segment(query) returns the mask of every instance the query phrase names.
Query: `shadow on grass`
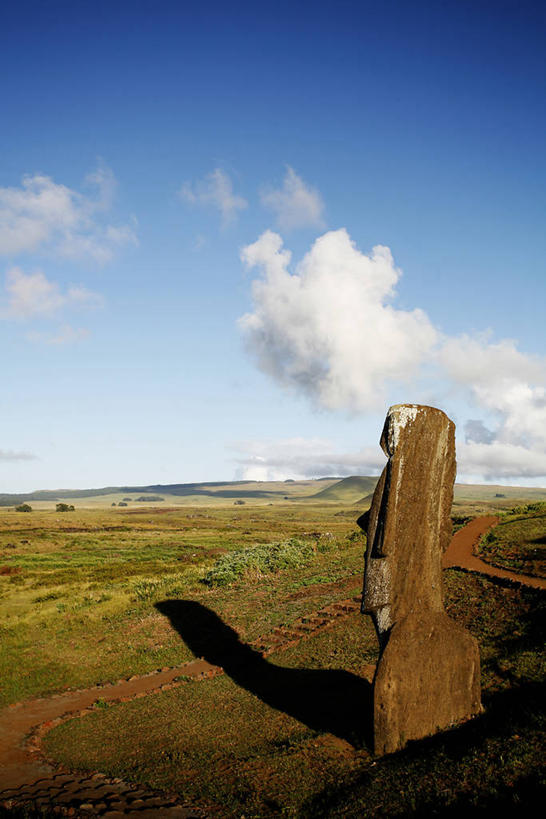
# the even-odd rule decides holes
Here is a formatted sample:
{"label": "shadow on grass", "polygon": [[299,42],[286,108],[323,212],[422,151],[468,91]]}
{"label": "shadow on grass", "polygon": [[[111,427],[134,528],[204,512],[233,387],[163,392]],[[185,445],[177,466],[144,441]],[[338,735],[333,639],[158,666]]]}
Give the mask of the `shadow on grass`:
{"label": "shadow on grass", "polygon": [[224,671],[236,684],[260,698],[266,704],[295,718],[313,730],[330,733],[349,742],[356,747],[371,746],[372,712],[371,684],[364,679],[344,670],[317,670],[301,668],[284,668],[269,662],[250,646],[240,641],[236,632],[208,608],[194,601],[166,600],[156,604],[156,608],[167,618],[196,657],[202,657],[210,663],[222,667]]}
{"label": "shadow on grass", "polygon": [[543,740],[546,686],[539,682],[525,684],[484,696],[485,713],[458,727],[421,740],[410,742],[404,750],[381,758],[373,768],[368,768],[338,785],[328,787],[305,803],[298,814],[299,819],[339,816],[364,818],[370,816],[428,818],[437,817],[478,817],[512,815],[534,815],[532,808],[544,801]]}

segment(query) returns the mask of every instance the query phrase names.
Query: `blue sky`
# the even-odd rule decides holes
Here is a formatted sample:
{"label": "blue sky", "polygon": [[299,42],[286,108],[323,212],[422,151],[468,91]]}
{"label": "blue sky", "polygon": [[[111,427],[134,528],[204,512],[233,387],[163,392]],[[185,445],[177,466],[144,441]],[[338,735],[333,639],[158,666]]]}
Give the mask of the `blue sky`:
{"label": "blue sky", "polygon": [[3,6],[0,29],[2,96],[0,139],[0,338],[4,352],[0,423],[0,491],[240,478],[274,478],[378,472],[383,459],[377,444],[386,409],[391,403],[420,401],[440,406],[457,422],[459,479],[546,485],[545,305],[545,68],[546,12],[544,4],[520,2],[247,3],[117,2],[22,2]]}

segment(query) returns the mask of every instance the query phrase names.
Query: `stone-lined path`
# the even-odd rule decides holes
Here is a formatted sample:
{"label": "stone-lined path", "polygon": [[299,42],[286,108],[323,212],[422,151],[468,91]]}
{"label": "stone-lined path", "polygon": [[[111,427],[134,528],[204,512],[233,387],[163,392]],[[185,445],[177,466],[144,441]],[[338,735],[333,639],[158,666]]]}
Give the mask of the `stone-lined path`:
{"label": "stone-lined path", "polygon": [[[184,684],[189,680],[206,680],[223,673],[222,669],[200,659],[112,684],[59,694],[16,704],[0,712],[0,807],[8,808],[26,804],[67,816],[100,816],[112,819],[127,815],[143,817],[204,817],[210,814],[183,801],[177,795],[160,793],[99,774],[78,776],[54,767],[42,755],[40,746],[43,735],[65,720],[90,713],[97,701],[122,702],[167,690]],[[339,618],[360,610],[360,596],[328,605],[317,612],[299,619],[288,628],[280,627],[255,641],[251,645],[264,656],[287,648],[333,625]]]}
{"label": "stone-lined path", "polygon": [[[97,816],[113,819],[130,815],[137,817],[179,817],[183,819],[201,819],[216,813],[194,807],[175,794],[160,793],[99,774],[78,776],[54,767],[41,755],[40,740],[46,732],[64,720],[89,713],[98,700],[109,702],[122,702],[160,692],[184,684],[188,679],[205,680],[222,673],[222,669],[201,659],[115,683],[79,691],[71,691],[45,698],[19,703],[0,712],[0,807],[8,808],[25,804],[60,815],[76,817]],[[456,533],[444,557],[443,568],[457,567],[487,575],[502,578],[535,588],[546,589],[546,580],[517,574],[490,565],[474,555],[474,549],[482,536],[499,521],[497,517],[488,516],[474,519]],[[280,626],[251,644],[265,656],[284,649],[333,625],[340,618],[359,610],[360,596],[331,604],[312,614],[301,618],[288,628]]]}

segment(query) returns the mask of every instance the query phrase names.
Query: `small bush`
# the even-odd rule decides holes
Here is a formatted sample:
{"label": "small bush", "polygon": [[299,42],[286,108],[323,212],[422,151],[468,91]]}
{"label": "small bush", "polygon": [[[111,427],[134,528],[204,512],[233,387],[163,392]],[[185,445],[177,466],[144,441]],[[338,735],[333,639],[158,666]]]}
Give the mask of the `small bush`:
{"label": "small bush", "polygon": [[512,508],[503,514],[507,516],[514,515],[523,515],[538,512],[542,513],[546,512],[546,502],[542,501],[533,502],[526,505],[518,506]]}
{"label": "small bush", "polygon": [[29,504],[25,503],[15,507],[15,511],[22,512],[32,512],[32,508]]}
{"label": "small bush", "polygon": [[315,554],[315,550],[311,544],[294,538],[279,543],[259,545],[245,549],[235,551],[220,558],[204,577],[203,582],[211,586],[222,586],[231,584],[245,576],[251,575],[256,577],[286,569],[300,568],[307,565],[313,558]]}
{"label": "small bush", "polygon": [[183,588],[184,578],[182,574],[174,574],[162,578],[152,579],[144,578],[137,581],[133,584],[134,599],[142,601],[154,600],[162,596],[169,596],[183,593]]}
{"label": "small bush", "polygon": [[234,505],[245,505],[245,501],[239,499],[234,501]]}
{"label": "small bush", "polygon": [[126,502],[122,501],[121,500],[118,504],[119,507],[126,507],[129,505]]}
{"label": "small bush", "polygon": [[346,536],[346,540],[350,543],[361,542],[365,545],[367,540],[367,535],[363,530],[359,529],[360,530],[355,530],[351,532]]}
{"label": "small bush", "polygon": [[160,496],[151,494],[150,495],[146,495],[136,498],[136,501],[139,502],[145,503],[146,502],[159,502],[164,501],[164,498]]}
{"label": "small bush", "polygon": [[472,519],[471,516],[459,515],[451,515],[452,527],[452,531],[454,535],[458,530],[462,528]]}
{"label": "small bush", "polygon": [[57,503],[56,506],[56,511],[59,512],[66,512],[75,511],[75,509],[74,505],[70,505],[65,503]]}

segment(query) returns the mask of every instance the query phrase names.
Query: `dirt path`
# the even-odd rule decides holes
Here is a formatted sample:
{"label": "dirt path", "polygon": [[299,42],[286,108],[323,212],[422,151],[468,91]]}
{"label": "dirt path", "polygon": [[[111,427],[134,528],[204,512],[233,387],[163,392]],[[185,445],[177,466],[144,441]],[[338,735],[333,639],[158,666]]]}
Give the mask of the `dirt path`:
{"label": "dirt path", "polygon": [[[98,774],[79,777],[55,767],[41,755],[40,740],[47,731],[66,719],[88,713],[98,701],[121,702],[163,691],[183,684],[187,679],[204,680],[222,673],[222,669],[203,660],[195,660],[177,667],[165,669],[142,676],[80,691],[71,691],[45,698],[20,703],[0,711],[0,806],[10,807],[27,802],[39,809],[49,809],[66,816],[101,816],[114,819],[130,814],[146,817],[206,817],[207,813],[180,800],[179,796],[155,792]],[[497,517],[487,516],[472,520],[454,536],[443,560],[444,568],[457,567],[495,577],[503,578],[536,588],[546,589],[546,580],[517,574],[490,565],[474,555],[473,551],[481,536],[499,521]],[[311,615],[299,619],[288,628],[280,627],[253,642],[253,647],[265,656],[284,649],[333,625],[338,619],[359,610],[360,598],[356,597],[332,604]],[[367,671],[370,677],[374,670],[371,666]]]}
{"label": "dirt path", "polygon": [[[43,757],[40,746],[42,737],[52,728],[67,719],[89,713],[97,701],[122,702],[167,690],[182,685],[190,679],[205,680],[222,673],[222,669],[201,659],[113,684],[78,691],[73,691],[20,703],[0,711],[0,805],[8,808],[27,803],[42,809],[55,809],[64,816],[101,816],[113,819],[130,814],[146,817],[204,817],[208,814],[181,801],[179,796],[155,792],[98,774],[79,777],[67,772],[62,772]],[[339,618],[360,610],[360,596],[328,605],[316,613],[300,618],[288,628],[280,627],[255,641],[252,646],[264,656],[287,648],[335,624]],[[367,671],[371,677],[373,670],[371,666]]]}
{"label": "dirt path", "polygon": [[546,580],[512,572],[489,564],[475,555],[474,550],[482,536],[498,522],[499,518],[495,516],[484,516],[472,520],[455,534],[444,556],[443,563],[443,568],[457,567],[487,575],[504,579],[534,588],[546,589]]}

